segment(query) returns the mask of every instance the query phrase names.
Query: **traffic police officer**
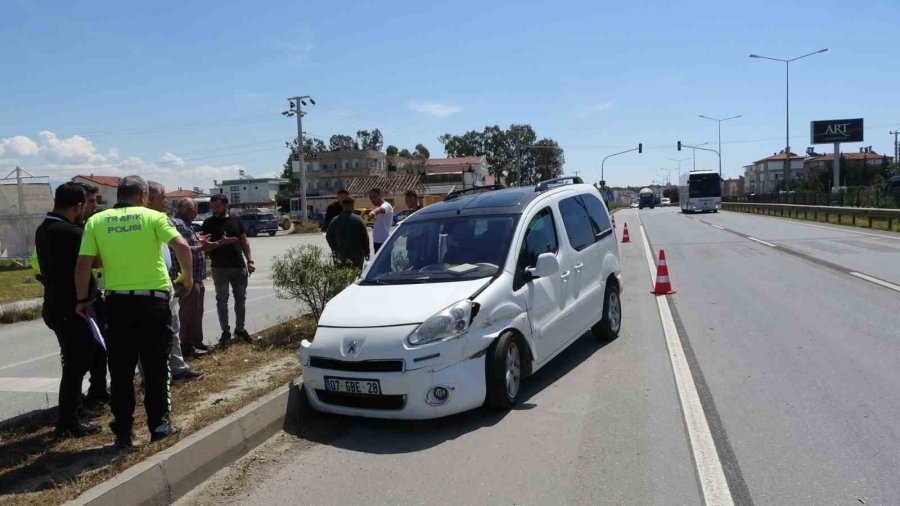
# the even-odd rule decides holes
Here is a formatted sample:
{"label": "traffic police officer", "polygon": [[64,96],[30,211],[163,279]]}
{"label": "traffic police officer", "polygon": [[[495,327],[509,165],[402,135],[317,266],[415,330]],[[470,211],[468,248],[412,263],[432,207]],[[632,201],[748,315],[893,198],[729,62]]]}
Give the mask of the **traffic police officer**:
{"label": "traffic police officer", "polygon": [[98,256],[102,261],[106,294],[107,324],[106,338],[111,382],[111,409],[115,419],[110,426],[116,436],[116,447],[127,448],[132,446],[132,428],[135,403],[134,388],[134,371],[139,360],[143,366],[145,391],[144,402],[151,442],[179,433],[180,429],[171,424],[169,350],[172,338],[172,316],[169,303],[171,297],[168,273],[160,252],[162,244],[169,244],[181,265],[185,267],[176,281],[189,290],[193,284],[191,251],[186,241],[169,222],[165,214],[146,208],[149,192],[147,181],[139,176],[128,176],[120,179],[115,207],[95,215],[86,223],[75,273],[77,296],[76,313],[89,317],[91,299],[89,292],[92,265]]}

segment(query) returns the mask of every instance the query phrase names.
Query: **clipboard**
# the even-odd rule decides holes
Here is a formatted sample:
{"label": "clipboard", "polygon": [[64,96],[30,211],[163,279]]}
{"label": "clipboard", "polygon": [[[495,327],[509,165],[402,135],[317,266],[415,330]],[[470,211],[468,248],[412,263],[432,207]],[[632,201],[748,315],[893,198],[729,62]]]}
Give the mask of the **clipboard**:
{"label": "clipboard", "polygon": [[103,349],[106,352],[106,344],[98,325],[94,317],[89,317],[88,321],[92,334],[94,338]]}

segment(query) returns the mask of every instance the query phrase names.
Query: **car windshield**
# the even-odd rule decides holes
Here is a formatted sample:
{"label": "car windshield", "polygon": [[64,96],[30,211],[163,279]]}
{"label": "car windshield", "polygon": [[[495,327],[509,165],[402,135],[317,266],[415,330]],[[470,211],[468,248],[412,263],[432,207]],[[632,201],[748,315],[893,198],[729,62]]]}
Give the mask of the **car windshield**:
{"label": "car windshield", "polygon": [[271,221],[275,219],[274,215],[272,214],[262,214],[258,216],[261,221]]}
{"label": "car windshield", "polygon": [[691,175],[689,183],[689,196],[697,198],[700,197],[717,197],[721,196],[720,179],[717,174],[707,174],[703,175]]}
{"label": "car windshield", "polygon": [[505,262],[516,220],[513,216],[480,216],[476,217],[458,217],[403,224],[396,230],[377,257],[364,280],[364,284],[407,284],[461,281],[493,276],[500,270]]}

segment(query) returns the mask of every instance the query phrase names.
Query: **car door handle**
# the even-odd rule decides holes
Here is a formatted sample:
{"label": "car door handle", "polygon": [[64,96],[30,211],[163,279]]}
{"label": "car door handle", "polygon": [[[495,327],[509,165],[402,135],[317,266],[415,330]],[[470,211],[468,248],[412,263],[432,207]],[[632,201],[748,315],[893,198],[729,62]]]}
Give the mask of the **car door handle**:
{"label": "car door handle", "polygon": [[583,266],[583,263],[579,263],[574,266],[574,268],[577,272],[577,270],[581,270]]}
{"label": "car door handle", "polygon": [[565,271],[560,275],[560,279],[564,279],[563,280],[569,277],[570,275],[570,271]]}

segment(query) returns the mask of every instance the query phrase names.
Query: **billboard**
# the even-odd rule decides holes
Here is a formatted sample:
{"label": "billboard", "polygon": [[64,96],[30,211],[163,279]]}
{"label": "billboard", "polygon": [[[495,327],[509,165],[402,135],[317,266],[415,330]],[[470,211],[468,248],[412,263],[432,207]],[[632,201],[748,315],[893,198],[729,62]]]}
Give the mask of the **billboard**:
{"label": "billboard", "polygon": [[829,144],[838,143],[863,142],[863,118],[856,119],[824,120],[811,122],[811,144]]}

